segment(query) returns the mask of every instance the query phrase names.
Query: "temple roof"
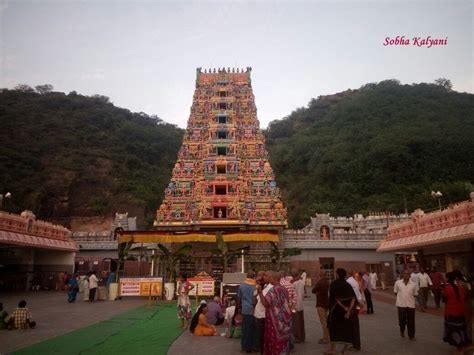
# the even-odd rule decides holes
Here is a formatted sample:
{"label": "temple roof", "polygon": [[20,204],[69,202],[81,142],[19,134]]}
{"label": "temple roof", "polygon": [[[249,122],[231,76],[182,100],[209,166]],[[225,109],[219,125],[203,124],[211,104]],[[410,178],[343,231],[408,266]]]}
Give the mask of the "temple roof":
{"label": "temple roof", "polygon": [[389,228],[387,232],[387,237],[381,242],[377,251],[383,252],[388,251],[405,251],[427,246],[440,245],[459,241],[474,240],[474,193],[471,193],[471,199],[467,201],[449,206],[446,209],[425,214],[422,210],[418,209],[412,215],[412,220],[407,222],[397,224]]}

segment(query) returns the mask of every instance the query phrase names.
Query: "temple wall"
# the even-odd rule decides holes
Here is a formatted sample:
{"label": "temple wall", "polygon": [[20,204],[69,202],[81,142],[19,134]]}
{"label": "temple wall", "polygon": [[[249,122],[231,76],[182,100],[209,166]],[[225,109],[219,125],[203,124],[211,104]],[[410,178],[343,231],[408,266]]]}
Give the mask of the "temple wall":
{"label": "temple wall", "polygon": [[393,284],[394,276],[394,253],[378,253],[374,250],[320,250],[303,250],[301,255],[291,257],[290,262],[291,269],[305,269],[309,276],[315,282],[319,277],[321,262],[324,259],[333,259],[334,263],[334,270],[338,268],[344,268],[348,273],[352,271],[368,271],[373,270],[378,273],[383,272],[387,275],[387,285]]}
{"label": "temple wall", "polygon": [[34,257],[35,270],[40,271],[55,271],[59,272],[61,271],[74,272],[74,264],[75,252],[66,252],[45,250],[36,249]]}

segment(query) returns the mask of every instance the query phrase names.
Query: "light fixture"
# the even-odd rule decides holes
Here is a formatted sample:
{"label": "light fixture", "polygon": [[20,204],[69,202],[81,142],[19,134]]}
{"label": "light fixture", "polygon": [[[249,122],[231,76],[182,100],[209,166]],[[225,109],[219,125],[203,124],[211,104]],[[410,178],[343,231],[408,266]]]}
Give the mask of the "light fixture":
{"label": "light fixture", "polygon": [[2,210],[3,204],[3,200],[6,198],[11,198],[12,196],[13,195],[9,192],[5,193],[7,194],[0,194],[0,210]]}
{"label": "light fixture", "polygon": [[441,205],[441,201],[440,203],[441,197],[444,195],[438,190],[437,192],[433,191],[431,191],[431,195],[433,199],[437,199],[438,200],[439,208],[440,212],[442,210]]}

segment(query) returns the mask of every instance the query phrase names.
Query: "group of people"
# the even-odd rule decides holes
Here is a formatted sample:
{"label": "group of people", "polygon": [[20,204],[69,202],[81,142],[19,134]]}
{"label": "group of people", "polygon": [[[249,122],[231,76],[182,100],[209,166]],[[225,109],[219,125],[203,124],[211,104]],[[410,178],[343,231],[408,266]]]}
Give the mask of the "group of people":
{"label": "group of people", "polygon": [[403,271],[400,280],[396,281],[394,291],[397,295],[397,303],[400,332],[400,337],[405,337],[405,326],[407,329],[410,340],[415,340],[415,316],[416,300],[417,298],[421,309],[424,312],[427,306],[428,295],[430,287],[434,295],[436,306],[439,309],[441,300],[445,303],[444,322],[444,330],[443,341],[448,342],[450,345],[455,346],[458,353],[462,353],[464,347],[473,341],[469,337],[467,329],[468,325],[472,324],[472,320],[467,318],[472,318],[471,310],[466,307],[466,301],[472,292],[470,285],[459,270],[455,270],[447,273],[445,281],[441,273],[434,269],[430,277],[422,267],[420,270],[411,273],[407,270]]}
{"label": "group of people", "polygon": [[7,330],[33,328],[36,326],[36,322],[32,320],[32,316],[30,311],[26,306],[27,304],[25,300],[21,300],[19,303],[17,308],[10,314],[5,310],[3,309],[3,305],[4,304],[0,303],[0,329],[9,329]]}
{"label": "group of people", "polygon": [[[178,316],[182,321],[182,327],[186,329],[191,318],[190,331],[196,336],[207,336],[218,335],[217,326],[224,324],[227,330],[224,336],[231,337],[240,334],[241,352],[259,352],[263,354],[289,354],[294,348],[294,344],[305,341],[303,302],[305,291],[305,284],[301,274],[295,271],[291,273],[268,271],[256,273],[249,271],[245,280],[239,287],[236,300],[228,302],[217,297],[209,303],[202,301],[196,313],[192,318],[188,293],[194,286],[185,280],[178,290]],[[376,273],[352,272],[349,276],[344,269],[336,269],[336,280],[330,282],[325,270],[321,270],[320,276],[312,291],[316,294],[316,306],[322,328],[323,337],[318,342],[330,346],[325,354],[336,354],[338,345],[341,344],[343,354],[351,350],[357,351],[361,349],[359,322],[359,315],[364,313],[364,305],[368,314],[374,314],[371,293],[376,287]],[[404,338],[406,330],[410,340],[415,341],[415,305],[417,300],[424,309],[426,305],[424,288],[430,286],[432,291],[438,289],[438,281],[440,285],[439,297],[434,291],[436,304],[442,300],[445,304],[444,340],[461,351],[470,341],[466,328],[466,310],[464,304],[467,293],[462,274],[458,271],[446,273],[446,280],[435,269],[429,279],[424,276],[425,272],[421,269],[420,276],[406,269],[394,286],[400,336]]]}
{"label": "group of people", "polygon": [[443,274],[438,271],[435,266],[430,274],[425,268],[422,267],[418,270],[416,270],[411,273],[410,278],[418,287],[419,291],[417,298],[421,311],[423,312],[426,310],[430,292],[433,294],[436,308],[441,308],[442,293],[444,286],[446,282]]}
{"label": "group of people", "polygon": [[65,273],[66,277],[65,281],[67,292],[68,298],[68,302],[71,303],[75,302],[77,298],[77,294],[80,292],[84,292],[84,301],[89,302],[94,302],[96,298],[97,289],[98,289],[99,280],[96,274],[96,271],[91,271],[85,275],[76,273],[73,275]]}
{"label": "group of people", "polygon": [[305,332],[303,306],[303,301],[305,290],[305,283],[299,272],[295,271],[291,273],[270,271],[260,272],[256,275],[254,271],[249,271],[245,280],[239,287],[236,301],[226,297],[222,300],[217,296],[209,303],[202,301],[195,314],[191,318],[191,306],[189,298],[189,292],[194,286],[188,282],[185,274],[178,290],[178,317],[181,321],[181,327],[186,328],[191,319],[189,330],[196,336],[207,336],[218,335],[217,326],[224,325],[226,328],[225,337],[240,337],[242,351],[247,353],[256,352],[263,354],[282,354],[289,353],[294,347],[294,343],[305,342]]}

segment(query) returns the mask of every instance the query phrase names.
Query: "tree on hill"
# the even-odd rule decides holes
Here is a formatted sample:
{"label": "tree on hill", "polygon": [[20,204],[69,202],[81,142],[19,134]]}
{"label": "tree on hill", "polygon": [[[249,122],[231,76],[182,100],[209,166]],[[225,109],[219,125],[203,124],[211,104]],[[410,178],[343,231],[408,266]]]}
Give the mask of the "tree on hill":
{"label": "tree on hill", "polygon": [[448,90],[452,90],[452,84],[450,80],[448,79],[443,78],[439,78],[434,81],[435,85],[438,85],[443,87],[447,89]]}
{"label": "tree on hill", "polygon": [[150,226],[169,179],[182,140],[183,130],[162,121],[158,117],[135,113],[116,107],[104,96],[89,97],[73,93],[48,92],[53,88],[47,85],[37,90],[41,95],[26,85],[21,85],[14,90],[5,90],[0,93],[0,141],[0,191],[12,191],[15,197],[9,204],[11,213],[30,209],[40,218],[58,220],[68,225],[68,217],[109,216],[120,210],[137,216],[141,227]]}
{"label": "tree on hill", "polygon": [[466,199],[473,188],[474,178],[473,140],[474,122],[472,115],[474,104],[473,95],[446,90],[450,84],[449,79],[435,84],[402,85],[394,79],[365,85],[358,90],[350,90],[333,95],[322,96],[311,100],[308,107],[298,109],[282,120],[272,121],[266,132],[267,144],[272,165],[288,209],[290,226],[303,227],[314,213],[330,213],[334,215],[349,215],[379,210],[397,213],[417,208],[430,209],[437,208],[430,196],[430,191],[443,191],[443,205]]}
{"label": "tree on hill", "polygon": [[45,85],[41,85],[35,86],[35,90],[40,94],[46,94],[52,92],[54,88],[53,87],[52,85],[48,84],[43,84]]}

